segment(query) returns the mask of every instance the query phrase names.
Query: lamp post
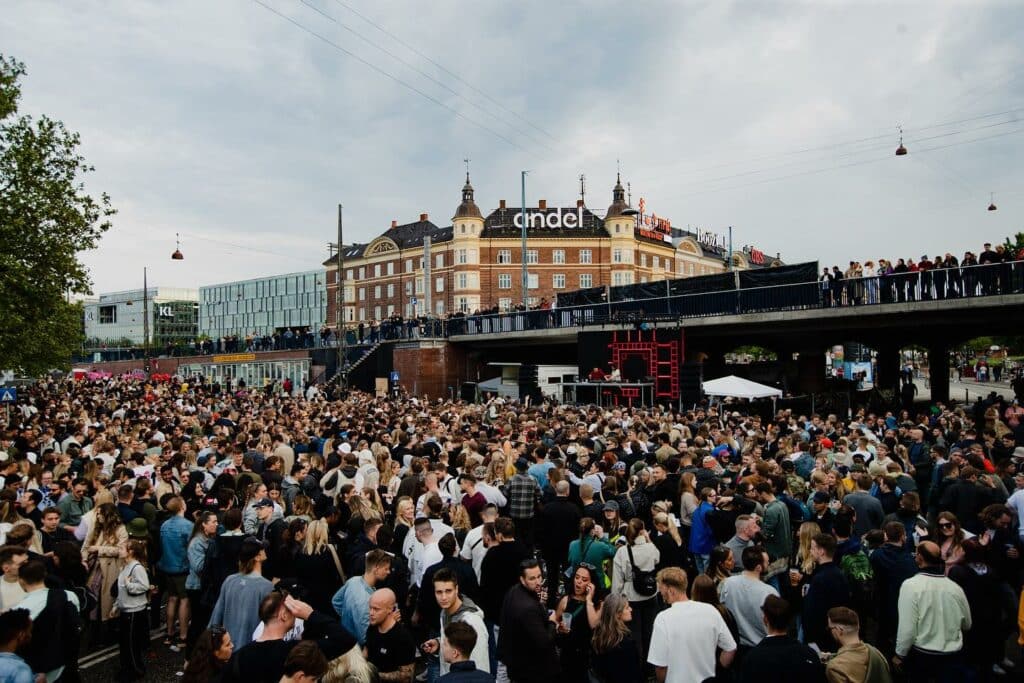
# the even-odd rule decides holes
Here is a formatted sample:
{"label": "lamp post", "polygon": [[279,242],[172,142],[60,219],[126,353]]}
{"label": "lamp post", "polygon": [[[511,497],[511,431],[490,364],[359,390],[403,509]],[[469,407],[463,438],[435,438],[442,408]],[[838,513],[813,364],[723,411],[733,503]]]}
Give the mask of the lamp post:
{"label": "lamp post", "polygon": [[144,320],[144,369],[147,379],[150,377],[151,367],[149,353],[149,317],[148,294],[147,267],[144,266],[143,308]]}
{"label": "lamp post", "polygon": [[345,299],[343,272],[344,265],[343,246],[343,206],[339,202],[338,207],[337,238],[337,279],[338,289],[336,319],[336,332],[338,339],[337,371],[342,383],[348,382],[344,372],[344,361],[346,357],[346,337],[343,324],[343,318]]}
{"label": "lamp post", "polygon": [[522,303],[524,311],[528,311],[528,277],[527,254],[527,223],[526,208],[525,181],[528,171],[521,171],[521,252],[522,272],[521,276],[522,294]]}

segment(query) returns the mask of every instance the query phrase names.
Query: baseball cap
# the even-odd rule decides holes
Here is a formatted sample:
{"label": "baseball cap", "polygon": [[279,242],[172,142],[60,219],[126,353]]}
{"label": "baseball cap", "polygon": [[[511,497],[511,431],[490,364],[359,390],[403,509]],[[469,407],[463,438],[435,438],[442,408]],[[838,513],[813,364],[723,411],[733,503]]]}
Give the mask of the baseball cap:
{"label": "baseball cap", "polygon": [[618,502],[614,500],[606,502],[603,508],[604,511],[613,511],[618,512],[620,508]]}
{"label": "baseball cap", "polygon": [[833,441],[827,437],[823,437],[820,441],[821,446],[825,448],[832,448],[834,445]]}
{"label": "baseball cap", "polygon": [[247,562],[253,560],[259,555],[260,551],[265,551],[268,547],[267,543],[258,539],[253,536],[248,536],[243,540],[238,557],[240,562]]}
{"label": "baseball cap", "polygon": [[263,498],[256,501],[252,505],[257,509],[267,507],[271,507],[274,505],[273,501],[269,498]]}
{"label": "baseball cap", "polygon": [[812,497],[812,502],[820,504],[829,502],[830,496],[827,492],[821,491],[816,491]]}
{"label": "baseball cap", "polygon": [[626,470],[626,463],[622,461],[617,461],[613,466],[613,470],[624,471]]}

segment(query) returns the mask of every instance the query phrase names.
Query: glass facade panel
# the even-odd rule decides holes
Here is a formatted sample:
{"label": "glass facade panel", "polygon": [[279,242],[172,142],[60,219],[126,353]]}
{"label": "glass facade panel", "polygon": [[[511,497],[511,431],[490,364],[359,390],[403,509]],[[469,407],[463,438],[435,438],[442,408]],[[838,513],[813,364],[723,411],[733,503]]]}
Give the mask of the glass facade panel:
{"label": "glass facade panel", "polygon": [[[269,335],[290,327],[307,328],[315,333],[325,325],[327,304],[326,271],[317,270],[204,287],[200,289],[199,334],[214,339],[232,335],[243,337],[254,334]],[[361,299],[366,294],[360,289]]]}

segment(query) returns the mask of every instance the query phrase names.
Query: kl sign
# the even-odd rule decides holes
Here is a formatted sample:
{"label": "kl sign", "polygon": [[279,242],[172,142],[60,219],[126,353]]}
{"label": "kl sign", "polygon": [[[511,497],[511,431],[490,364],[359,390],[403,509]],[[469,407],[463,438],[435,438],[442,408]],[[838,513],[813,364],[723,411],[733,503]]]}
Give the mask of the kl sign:
{"label": "kl sign", "polygon": [[158,309],[158,316],[161,318],[174,318],[174,314],[171,306],[167,305],[159,305],[157,311]]}
{"label": "kl sign", "polygon": [[[525,213],[528,228],[547,228],[551,229],[580,227],[583,223],[583,207],[577,207],[575,213],[571,209],[564,212],[562,208],[551,211],[529,211]],[[513,221],[514,227],[523,228],[523,212],[516,212]]]}

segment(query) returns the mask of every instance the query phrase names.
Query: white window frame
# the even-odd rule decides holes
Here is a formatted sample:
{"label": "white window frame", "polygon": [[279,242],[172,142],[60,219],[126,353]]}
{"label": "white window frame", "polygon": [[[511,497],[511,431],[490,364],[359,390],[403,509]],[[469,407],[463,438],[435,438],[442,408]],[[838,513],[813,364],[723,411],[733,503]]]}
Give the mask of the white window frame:
{"label": "white window frame", "polygon": [[560,274],[553,274],[552,279],[552,289],[565,289],[566,285],[566,278],[565,274],[558,273]]}
{"label": "white window frame", "polygon": [[508,290],[512,289],[512,278],[511,274],[506,273],[502,273],[498,275],[498,289]]}
{"label": "white window frame", "polygon": [[502,265],[511,263],[511,249],[502,249],[497,251],[497,256],[496,263]]}
{"label": "white window frame", "polygon": [[579,275],[579,285],[581,289],[584,289],[593,287],[593,275],[588,273],[584,273]]}
{"label": "white window frame", "polygon": [[579,264],[592,264],[593,262],[592,249],[579,249]]}

